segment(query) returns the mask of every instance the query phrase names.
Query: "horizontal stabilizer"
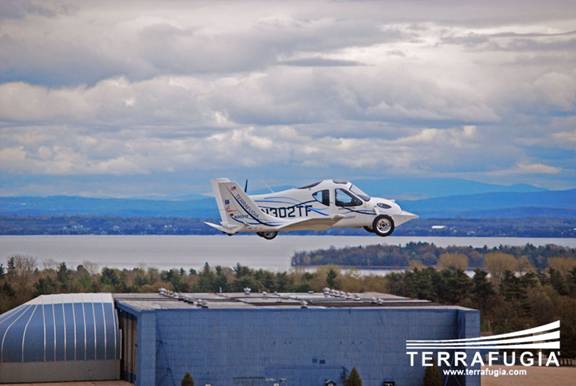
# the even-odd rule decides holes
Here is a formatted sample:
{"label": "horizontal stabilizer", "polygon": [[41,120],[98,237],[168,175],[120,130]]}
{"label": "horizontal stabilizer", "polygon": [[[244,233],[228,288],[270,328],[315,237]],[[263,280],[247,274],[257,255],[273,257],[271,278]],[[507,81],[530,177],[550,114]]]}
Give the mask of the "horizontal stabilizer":
{"label": "horizontal stabilizer", "polygon": [[241,230],[244,226],[231,227],[227,227],[209,222],[203,222],[207,225],[221,232],[228,234],[234,234]]}

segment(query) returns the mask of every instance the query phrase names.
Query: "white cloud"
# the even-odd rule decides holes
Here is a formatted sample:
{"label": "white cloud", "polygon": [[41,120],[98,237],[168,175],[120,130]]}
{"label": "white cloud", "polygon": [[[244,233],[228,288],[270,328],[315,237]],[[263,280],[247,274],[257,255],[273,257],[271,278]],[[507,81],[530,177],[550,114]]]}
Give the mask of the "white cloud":
{"label": "white cloud", "polygon": [[569,145],[571,144],[576,145],[576,129],[575,129],[571,131],[566,131],[560,132],[553,134],[554,138],[558,140],[568,144]]}
{"label": "white cloud", "polygon": [[191,136],[163,137],[118,136],[113,133],[87,133],[81,136],[73,135],[76,128],[50,128],[60,134],[52,137],[45,137],[45,128],[31,127],[11,128],[1,139],[9,145],[2,154],[2,164],[5,171],[51,174],[131,174],[180,171],[200,166],[205,170],[214,170],[242,166],[246,167],[265,166],[272,169],[282,165],[303,166],[323,166],[353,168],[383,168],[397,173],[429,170],[434,166],[440,169],[450,165],[450,158],[456,155],[464,156],[476,147],[469,142],[474,142],[475,127],[443,129],[422,129],[417,134],[395,139],[313,136],[289,126],[274,127],[241,127],[203,137]]}
{"label": "white cloud", "polygon": [[552,166],[541,163],[519,162],[511,168],[493,171],[489,174],[495,175],[499,175],[503,176],[510,175],[526,174],[531,175],[556,175],[560,173],[561,169],[557,167]]}
{"label": "white cloud", "polygon": [[560,173],[560,169],[556,167],[539,163],[517,163],[517,168],[520,173],[539,174],[556,174]]}
{"label": "white cloud", "polygon": [[550,149],[568,149],[574,142],[573,125],[576,114],[576,37],[573,32],[575,4],[558,1],[553,5],[534,2],[491,4],[460,5],[445,1],[430,3],[390,2],[385,8],[372,2],[196,3],[170,2],[103,2],[3,2],[0,37],[0,172],[55,175],[111,174],[120,175],[224,169],[231,165],[248,169],[266,165],[296,170],[304,166],[357,170],[376,175],[383,173],[471,173],[502,176],[525,175],[559,176],[569,181],[576,166],[574,157],[552,157]]}

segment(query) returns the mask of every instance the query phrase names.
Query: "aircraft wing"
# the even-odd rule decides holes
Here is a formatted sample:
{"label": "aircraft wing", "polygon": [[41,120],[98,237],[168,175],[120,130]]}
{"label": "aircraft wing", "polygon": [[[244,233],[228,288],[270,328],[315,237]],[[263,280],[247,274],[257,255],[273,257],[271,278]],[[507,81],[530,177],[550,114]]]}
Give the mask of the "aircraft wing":
{"label": "aircraft wing", "polygon": [[311,218],[297,219],[277,227],[276,230],[280,231],[281,230],[322,230],[328,229],[341,220],[347,216],[336,215],[335,216],[322,218]]}

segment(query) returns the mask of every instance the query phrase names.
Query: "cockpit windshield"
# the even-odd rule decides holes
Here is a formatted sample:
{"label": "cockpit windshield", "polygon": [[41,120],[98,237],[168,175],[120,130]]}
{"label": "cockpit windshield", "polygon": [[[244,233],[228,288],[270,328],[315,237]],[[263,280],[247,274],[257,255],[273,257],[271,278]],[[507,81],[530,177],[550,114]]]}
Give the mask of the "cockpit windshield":
{"label": "cockpit windshield", "polygon": [[369,201],[370,200],[370,196],[365,193],[360,189],[354,185],[351,185],[350,190],[353,193],[365,201]]}

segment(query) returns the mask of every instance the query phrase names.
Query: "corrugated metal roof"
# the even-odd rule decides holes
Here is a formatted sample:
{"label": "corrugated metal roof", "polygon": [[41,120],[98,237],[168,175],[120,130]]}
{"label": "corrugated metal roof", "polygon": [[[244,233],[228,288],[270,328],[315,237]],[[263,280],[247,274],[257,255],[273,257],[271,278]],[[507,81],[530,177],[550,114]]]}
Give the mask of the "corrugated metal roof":
{"label": "corrugated metal roof", "polygon": [[94,302],[101,303],[108,303],[113,302],[113,297],[111,293],[67,293],[63,294],[41,295],[33,299],[25,304],[49,304],[72,303],[90,303]]}
{"label": "corrugated metal roof", "polygon": [[103,360],[118,359],[120,354],[117,316],[114,307],[112,295],[108,293],[89,293],[87,294],[72,294],[42,295],[10,311],[0,315],[0,362],[70,361],[75,360]]}
{"label": "corrugated metal roof", "polygon": [[380,308],[384,307],[421,308],[457,308],[457,306],[440,306],[425,300],[414,299],[393,295],[373,292],[363,293],[349,293],[331,290],[322,292],[298,293],[274,293],[258,292],[246,293],[242,292],[236,293],[177,293],[169,291],[163,295],[158,293],[118,294],[113,295],[118,304],[138,312],[143,311],[174,309],[231,309],[240,308],[263,309],[275,308],[279,309],[296,308]]}

